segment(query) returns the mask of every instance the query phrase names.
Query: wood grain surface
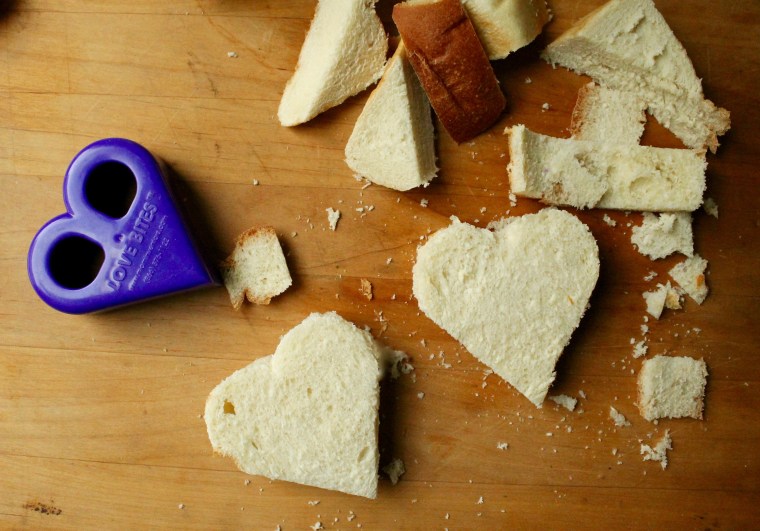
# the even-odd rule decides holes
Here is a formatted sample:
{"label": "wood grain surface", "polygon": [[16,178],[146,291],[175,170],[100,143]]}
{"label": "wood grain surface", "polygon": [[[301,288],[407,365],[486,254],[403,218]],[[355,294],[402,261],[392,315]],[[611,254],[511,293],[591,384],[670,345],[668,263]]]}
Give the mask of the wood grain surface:
{"label": "wood grain surface", "polygon": [[[649,353],[704,357],[709,369],[705,418],[646,422],[635,408],[636,377],[641,361],[633,359],[631,339],[641,340],[645,309],[641,293],[654,287],[680,257],[651,261],[631,247],[630,232],[642,216],[608,211],[618,226],[606,225],[599,210],[573,212],[589,225],[599,243],[602,271],[590,309],[560,361],[552,394],[564,393],[580,399],[574,413],[548,402],[540,410],[495,376],[421,313],[411,293],[411,269],[418,244],[454,216],[483,228],[491,220],[538,211],[542,205],[525,198],[510,206],[504,127],[521,122],[542,133],[565,137],[577,91],[588,79],[540,61],[539,51],[602,0],[552,0],[554,18],[537,41],[494,66],[510,103],[498,124],[472,142],[457,146],[440,128],[437,141],[440,175],[428,188],[402,193],[357,182],[343,160],[343,149],[369,90],[298,128],[281,128],[275,114],[285,82],[291,75],[316,2],[312,0],[30,0],[0,3],[0,424],[0,529],[119,529],[142,528],[213,529],[306,529],[310,526],[347,529],[614,529],[748,529],[760,526],[760,348],[760,265],[758,192],[760,159],[760,3],[755,0],[660,0],[656,2],[693,61],[708,98],[732,112],[732,126],[716,156],[708,155],[708,195],[719,203],[719,219],[695,212],[695,246],[709,261],[710,296],[701,307],[692,302],[649,323]],[[295,285],[269,305],[234,311],[223,288],[208,289],[95,315],[69,316],[50,309],[35,294],[25,273],[29,241],[45,221],[63,212],[62,177],[72,157],[89,142],[114,135],[137,140],[166,162],[189,222],[211,256],[220,260],[230,251],[237,234],[257,224],[273,224],[285,249]],[[383,385],[380,434],[381,466],[399,456],[408,469],[397,486],[382,477],[377,500],[371,500],[243,474],[232,461],[212,454],[201,415],[207,393],[230,372],[274,351],[280,336],[311,312],[334,310],[384,341],[412,356],[415,372]],[[641,459],[639,443],[656,441],[667,429],[674,440],[667,470]],[[656,123],[647,125],[645,144],[679,147],[681,143]],[[336,232],[329,231],[325,209],[332,206],[343,213]],[[612,404],[632,422],[618,429],[607,414]],[[358,290],[363,277],[373,283],[375,299],[367,301]],[[379,10],[391,35],[390,0],[380,0]]]}

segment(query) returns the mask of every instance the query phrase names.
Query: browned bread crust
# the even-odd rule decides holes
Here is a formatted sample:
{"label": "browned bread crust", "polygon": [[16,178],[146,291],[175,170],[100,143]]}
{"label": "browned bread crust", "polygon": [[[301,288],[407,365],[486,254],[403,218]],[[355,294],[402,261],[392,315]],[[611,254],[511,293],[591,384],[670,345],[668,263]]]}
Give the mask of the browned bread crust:
{"label": "browned bread crust", "polygon": [[457,143],[469,140],[486,130],[497,121],[506,104],[506,100],[500,88],[490,63],[473,27],[459,0],[439,0],[431,3],[402,3],[394,6],[393,18],[408,52],[409,59],[443,126]]}

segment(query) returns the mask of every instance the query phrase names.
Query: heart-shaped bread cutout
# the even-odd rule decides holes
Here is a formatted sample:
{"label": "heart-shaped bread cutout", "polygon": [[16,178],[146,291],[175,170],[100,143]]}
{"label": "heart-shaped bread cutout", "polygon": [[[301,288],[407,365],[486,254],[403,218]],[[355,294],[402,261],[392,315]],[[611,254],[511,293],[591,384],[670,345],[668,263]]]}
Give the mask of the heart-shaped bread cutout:
{"label": "heart-shaped bread cutout", "polygon": [[379,389],[384,351],[369,334],[333,313],[321,314],[314,313],[282,337],[274,354],[259,359],[232,374],[213,389],[206,402],[205,417],[209,438],[215,451],[233,458],[239,468],[247,473],[375,498],[378,480],[378,425]]}
{"label": "heart-shaped bread cutout", "polygon": [[104,139],[89,145],[76,156],[69,167],[64,180],[64,199],[68,212],[48,222],[35,236],[29,251],[28,270],[33,287],[44,301],[58,310],[70,313],[83,313],[101,310],[185,290],[216,284],[216,279],[200,255],[171,196],[161,164],[143,147],[126,139]]}
{"label": "heart-shaped bread cutout", "polygon": [[587,227],[573,215],[560,210],[544,209],[539,213],[506,220],[494,231],[477,228],[454,219],[452,225],[435,233],[419,250],[413,272],[413,291],[423,312],[462,344],[475,356],[540,408],[555,376],[555,365],[572,334],[579,324],[599,275],[598,249],[594,238]]}

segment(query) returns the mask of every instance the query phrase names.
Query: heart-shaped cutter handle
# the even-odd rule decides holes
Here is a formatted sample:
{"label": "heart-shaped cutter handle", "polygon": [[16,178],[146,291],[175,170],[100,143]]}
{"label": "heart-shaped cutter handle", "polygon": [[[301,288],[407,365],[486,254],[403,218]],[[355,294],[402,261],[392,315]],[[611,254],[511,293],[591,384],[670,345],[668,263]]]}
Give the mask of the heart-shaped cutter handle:
{"label": "heart-shaped cutter handle", "polygon": [[133,141],[117,138],[111,138],[98,141],[84,148],[72,161],[66,173],[63,192],[67,213],[52,219],[39,230],[31,244],[28,256],[28,272],[32,285],[40,297],[51,307],[64,312],[78,314],[98,311],[187,290],[218,284],[218,278],[205,262],[193,240],[171,195],[165,172],[160,162],[146,149]]}

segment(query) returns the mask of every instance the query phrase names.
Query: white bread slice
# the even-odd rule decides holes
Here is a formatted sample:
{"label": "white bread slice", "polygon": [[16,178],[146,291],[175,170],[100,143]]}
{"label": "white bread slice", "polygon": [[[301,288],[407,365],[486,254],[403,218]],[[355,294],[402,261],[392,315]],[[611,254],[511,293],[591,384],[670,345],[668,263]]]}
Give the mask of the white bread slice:
{"label": "white bread slice", "polygon": [[247,473],[334,490],[369,498],[376,498],[378,478],[378,431],[379,383],[382,373],[383,350],[367,332],[359,329],[334,313],[312,314],[283,336],[274,354],[259,359],[232,374],[215,387],[207,399],[204,416],[210,441],[215,451],[233,458],[238,468]]}
{"label": "white bread slice", "polygon": [[687,212],[665,213],[657,215],[645,211],[641,225],[632,228],[631,241],[640,253],[654,259],[664,258],[675,252],[680,252],[687,256],[693,256],[693,236],[691,214]]}
{"label": "white bread slice", "polygon": [[286,84],[278,110],[278,118],[283,126],[294,126],[308,121],[324,111],[341,103],[349,97],[358,93],[379,79],[384,69],[388,47],[387,38],[382,24],[375,11],[375,0],[319,0],[314,17],[302,47],[294,74]]}
{"label": "white bread slice", "polygon": [[473,227],[454,218],[450,226],[437,232],[419,249],[413,271],[413,292],[422,311],[432,320],[459,341],[477,358],[540,408],[555,377],[555,365],[586,310],[590,297],[599,275],[598,247],[589,229],[573,215],[557,209],[544,209],[538,213],[505,220],[495,231]]}
{"label": "white bread slice", "polygon": [[403,41],[398,47],[381,80],[368,99],[348,141],[345,151],[347,165],[355,172],[376,184],[403,191],[426,184],[436,176],[434,133],[430,104],[407,57]]}
{"label": "white bread slice", "polygon": [[539,35],[544,25],[550,20],[551,16],[545,0],[463,0],[462,3],[490,60],[504,59],[512,52],[527,45]]}
{"label": "white bread slice", "polygon": [[688,357],[671,357],[658,355],[643,362],[638,378],[638,401],[637,405],[641,414],[646,420],[651,421],[661,418],[673,418],[690,417],[698,419],[702,419],[707,372],[706,365],[703,359],[698,360]]}
{"label": "white bread slice", "polygon": [[685,50],[651,0],[611,0],[584,18],[547,47],[542,58],[553,64],[559,64],[582,74],[588,75],[597,82],[610,88],[638,94],[647,103],[649,112],[683,141],[686,146],[699,149],[709,147],[714,153],[718,146],[717,136],[724,134],[730,127],[729,111],[717,107],[703,96],[701,83]]}
{"label": "white bread slice", "polygon": [[282,293],[293,283],[286,263],[284,255],[275,231],[272,227],[254,227],[240,235],[231,254],[220,265],[221,273],[232,303],[236,310],[240,309],[244,299],[256,304],[269,304],[271,298]]}
{"label": "white bread slice", "polygon": [[509,133],[510,162],[508,168],[512,193],[517,195],[539,199],[549,204],[566,205],[582,208],[601,208],[644,211],[693,211],[700,206],[705,186],[705,174],[706,164],[704,151],[660,148],[619,144],[606,144],[551,137],[532,132],[523,125],[517,125],[505,131]]}
{"label": "white bread slice", "polygon": [[634,94],[605,88],[592,82],[580,88],[572,115],[570,130],[573,139],[610,144],[626,144],[633,145],[638,144],[643,133],[646,121],[645,111],[646,103]]}
{"label": "white bread slice", "polygon": [[668,273],[688,295],[700,305],[707,297],[709,290],[706,282],[705,271],[709,262],[697,254],[695,254],[672,268]]}

